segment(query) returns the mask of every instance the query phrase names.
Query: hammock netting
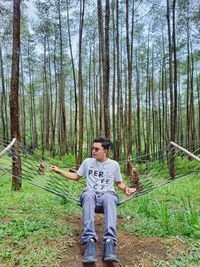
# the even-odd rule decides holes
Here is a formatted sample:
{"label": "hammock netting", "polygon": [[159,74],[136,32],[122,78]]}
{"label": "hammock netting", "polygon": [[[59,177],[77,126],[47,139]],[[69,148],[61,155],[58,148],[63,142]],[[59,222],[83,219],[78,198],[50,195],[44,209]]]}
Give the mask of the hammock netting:
{"label": "hammock netting", "polygon": [[[55,165],[64,170],[74,167],[74,164],[69,164],[66,162],[57,161],[53,158],[47,157],[27,147],[23,146],[14,138],[11,142],[0,140],[0,178],[7,174],[12,178],[12,167],[15,163],[16,158],[21,157],[21,175],[15,177],[23,180],[33,185],[41,188],[56,195],[80,205],[80,196],[85,187],[85,178],[83,177],[77,181],[72,181],[53,172],[48,168],[52,165]],[[120,162],[121,168],[125,167],[128,162],[132,166],[137,169],[138,174],[135,178],[133,174],[128,177],[124,177],[126,183],[138,189],[135,194],[129,197],[126,196],[122,193],[117,191],[119,198],[119,205],[127,201],[138,197],[150,192],[189,174],[193,173],[199,177],[200,171],[200,161],[199,157],[200,151],[199,147],[192,146],[192,153],[181,146],[179,147],[172,143],[166,147],[151,154],[139,157],[134,160],[130,160]],[[170,159],[174,162],[175,175],[172,179],[170,175]]]}

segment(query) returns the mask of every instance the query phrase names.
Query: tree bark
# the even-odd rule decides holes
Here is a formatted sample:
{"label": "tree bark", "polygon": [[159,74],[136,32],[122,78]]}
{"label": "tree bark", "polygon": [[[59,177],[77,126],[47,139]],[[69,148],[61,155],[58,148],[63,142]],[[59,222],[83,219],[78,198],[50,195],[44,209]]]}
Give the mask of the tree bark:
{"label": "tree bark", "polygon": [[25,86],[24,82],[23,65],[23,61],[21,56],[21,99],[22,97],[21,104],[21,125],[22,141],[24,146],[26,146],[26,111],[25,94]]}
{"label": "tree bark", "polygon": [[104,120],[105,136],[108,138],[110,138],[110,118],[109,99],[110,95],[109,91],[110,70],[109,55],[109,33],[110,15],[110,1],[108,0],[106,0],[106,5],[105,24],[105,66],[104,73],[105,71],[104,78],[105,76],[104,85]]}
{"label": "tree bark", "polygon": [[62,1],[58,0],[58,5],[59,31],[59,35],[60,55],[60,66],[59,85],[59,103],[60,111],[59,126],[60,126],[59,130],[60,150],[60,154],[63,155],[67,152],[67,140],[66,121],[65,101],[65,85],[64,78],[63,59],[63,38],[62,29],[61,10],[61,2]]}
{"label": "tree bark", "polygon": [[120,55],[119,36],[119,1],[117,0],[116,3],[116,51],[117,57],[116,55],[117,73],[117,123],[116,121],[117,127],[117,132],[116,151],[116,160],[118,161],[120,160],[121,142],[121,133],[120,129],[121,123],[121,115],[120,117],[121,112],[120,107],[121,103],[121,98],[122,84],[121,79],[120,60]]}
{"label": "tree bark", "polygon": [[84,96],[83,92],[82,73],[82,44],[83,28],[84,20],[85,4],[85,0],[81,0],[80,3],[80,8],[79,35],[79,64],[78,83],[79,95],[78,99],[79,107],[79,144],[78,161],[78,165],[81,164],[83,156],[83,137],[84,119]]}
{"label": "tree bark", "polygon": [[[20,138],[19,115],[19,102],[18,98],[19,84],[19,66],[20,44],[20,0],[14,0],[13,5],[13,38],[12,61],[12,70],[11,81],[10,104],[10,112],[11,132],[11,136],[16,138],[18,142],[19,140],[20,142]],[[21,171],[21,162],[20,155],[19,146],[14,145],[14,147],[15,153],[13,153],[12,178],[12,189],[14,190],[18,190],[21,188],[22,184],[21,180],[16,177],[20,177]]]}
{"label": "tree bark", "polygon": [[6,141],[8,137],[6,133],[6,129],[8,128],[6,119],[7,115],[6,100],[6,91],[5,87],[4,70],[3,64],[2,49],[0,45],[0,61],[1,67],[0,65],[1,73],[2,87],[1,104],[1,111],[2,127],[2,136],[4,141]]}
{"label": "tree bark", "polygon": [[[173,88],[172,69],[172,50],[171,31],[170,10],[170,4],[169,0],[167,0],[167,18],[168,36],[168,42],[169,60],[169,79],[170,97],[170,141],[175,141],[175,137],[174,120],[174,97]],[[170,145],[169,152],[170,157],[169,160],[169,166],[171,179],[175,177],[174,154],[172,145]]]}
{"label": "tree bark", "polygon": [[109,0],[106,0],[105,24],[105,32],[103,29],[103,19],[102,4],[101,0],[97,0],[98,8],[98,20],[99,34],[99,38],[101,53],[102,64],[103,76],[103,101],[104,121],[104,128],[105,136],[110,139],[110,121],[109,102],[109,80],[110,76],[109,55],[109,32],[110,12],[110,7]]}
{"label": "tree bark", "polygon": [[129,32],[129,0],[126,0],[126,39],[127,53],[128,71],[128,121],[129,129],[128,134],[127,151],[128,155],[126,156],[131,156],[132,152],[132,66],[131,49],[129,37],[130,33]]}
{"label": "tree bark", "polygon": [[72,49],[71,36],[70,26],[69,15],[69,0],[66,0],[67,6],[67,25],[68,29],[69,43],[70,53],[72,68],[73,73],[74,91],[75,110],[74,119],[74,131],[73,136],[74,134],[73,143],[73,149],[75,154],[76,160],[77,163],[77,132],[78,126],[77,128],[78,116],[78,108],[77,91],[77,85],[76,78],[75,67],[73,53]]}

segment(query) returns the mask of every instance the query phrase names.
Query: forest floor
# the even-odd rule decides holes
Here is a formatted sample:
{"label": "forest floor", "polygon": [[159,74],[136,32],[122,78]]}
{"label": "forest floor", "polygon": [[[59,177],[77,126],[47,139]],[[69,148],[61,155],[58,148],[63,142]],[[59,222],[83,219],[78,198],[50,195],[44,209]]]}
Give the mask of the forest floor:
{"label": "forest floor", "polygon": [[122,207],[118,207],[117,228],[117,253],[121,262],[109,264],[102,261],[103,251],[102,237],[104,230],[104,219],[102,214],[96,214],[95,219],[95,227],[100,240],[97,243],[97,260],[96,264],[83,265],[84,246],[80,245],[81,234],[83,229],[81,209],[78,205],[65,201],[39,188],[33,186],[24,182],[22,190],[14,192],[10,190],[10,179],[5,175],[0,180],[0,267],[77,267],[81,266],[140,267],[200,267],[200,228],[199,219],[200,211],[199,207],[200,199],[199,190],[200,180],[189,177],[167,188],[148,196],[141,198],[129,203]]}
{"label": "forest floor", "polygon": [[[104,230],[104,226],[103,215],[99,214],[96,214],[95,221],[95,225],[97,233],[99,237],[99,241],[97,243],[97,262],[94,264],[82,264],[82,262],[84,251],[84,246],[80,244],[80,235],[78,234],[73,237],[73,242],[69,246],[66,252],[61,253],[61,258],[60,267],[98,266],[98,267],[103,266],[124,266],[122,267],[141,266],[146,267],[157,266],[163,262],[164,264],[167,263],[170,265],[162,265],[165,266],[172,266],[170,263],[173,259],[178,257],[180,253],[184,253],[188,249],[181,240],[172,238],[146,237],[141,237],[130,234],[125,232],[119,231],[117,236],[118,240],[117,253],[120,259],[120,263],[107,263],[102,260],[103,252],[103,243],[101,239]],[[73,224],[80,229],[82,229],[82,219],[80,213],[74,216],[66,218],[66,224],[68,223]],[[118,215],[117,223],[118,221],[118,225],[122,225],[126,223],[126,219],[125,219]],[[61,245],[59,244],[53,244],[56,245]]]}

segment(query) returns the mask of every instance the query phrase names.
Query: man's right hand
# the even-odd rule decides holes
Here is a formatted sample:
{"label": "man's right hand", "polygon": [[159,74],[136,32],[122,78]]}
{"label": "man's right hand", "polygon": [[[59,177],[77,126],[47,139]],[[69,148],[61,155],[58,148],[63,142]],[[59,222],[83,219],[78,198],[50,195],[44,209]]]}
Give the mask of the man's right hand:
{"label": "man's right hand", "polygon": [[57,173],[60,173],[60,169],[56,166],[50,166],[49,168],[53,171]]}
{"label": "man's right hand", "polygon": [[54,172],[60,174],[58,175],[62,175],[62,176],[67,178],[71,180],[78,180],[82,177],[80,176],[76,173],[72,173],[64,171],[63,171],[56,166],[51,166],[48,168]]}

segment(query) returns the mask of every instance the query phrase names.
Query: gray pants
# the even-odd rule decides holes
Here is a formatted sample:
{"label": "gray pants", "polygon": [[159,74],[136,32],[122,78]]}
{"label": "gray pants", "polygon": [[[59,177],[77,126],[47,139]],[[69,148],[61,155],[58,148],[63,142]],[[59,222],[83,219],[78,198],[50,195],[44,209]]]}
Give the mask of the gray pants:
{"label": "gray pants", "polygon": [[112,239],[115,244],[116,244],[116,228],[117,206],[118,199],[117,195],[113,192],[109,191],[110,192],[96,192],[88,190],[87,190],[82,193],[80,200],[83,210],[83,218],[84,230],[82,236],[82,244],[86,243],[88,239],[93,237],[96,240],[98,240],[94,225],[94,221],[95,209],[98,208],[96,209],[103,208],[105,227],[105,231],[103,235],[103,241],[108,238]]}

